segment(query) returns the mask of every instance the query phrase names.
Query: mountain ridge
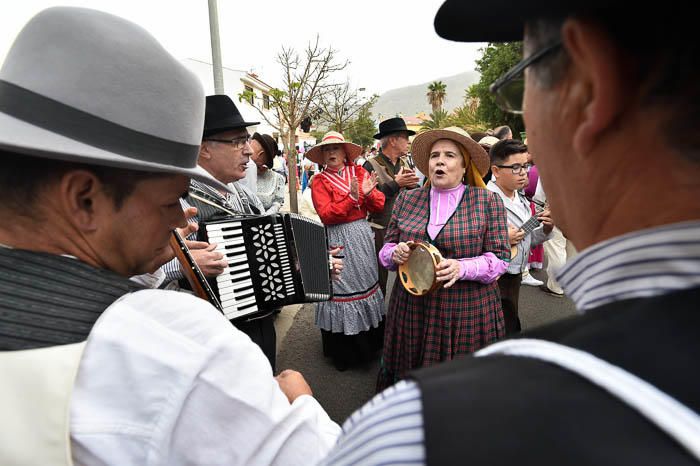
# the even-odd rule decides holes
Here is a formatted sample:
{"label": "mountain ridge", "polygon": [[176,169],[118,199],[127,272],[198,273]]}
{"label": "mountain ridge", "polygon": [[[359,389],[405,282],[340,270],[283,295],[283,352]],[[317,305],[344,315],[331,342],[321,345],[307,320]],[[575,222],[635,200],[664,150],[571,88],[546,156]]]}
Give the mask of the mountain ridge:
{"label": "mountain ridge", "polygon": [[446,97],[443,107],[448,113],[463,104],[465,90],[471,85],[479,81],[480,74],[474,70],[450,76],[439,78],[420,84],[393,89],[382,94],[372,108],[372,112],[375,117],[381,120],[400,114],[404,116],[413,116],[421,112],[430,114],[432,109],[427,100],[428,85],[435,81],[441,81],[446,84]]}

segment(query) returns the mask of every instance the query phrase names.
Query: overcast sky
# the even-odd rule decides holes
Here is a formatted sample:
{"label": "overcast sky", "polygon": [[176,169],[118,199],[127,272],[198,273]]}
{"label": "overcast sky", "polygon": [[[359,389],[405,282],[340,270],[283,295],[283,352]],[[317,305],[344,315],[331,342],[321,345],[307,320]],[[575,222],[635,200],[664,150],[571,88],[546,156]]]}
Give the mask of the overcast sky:
{"label": "overcast sky", "polygon": [[[235,0],[218,0],[223,65],[234,69],[253,70],[265,81],[274,86],[279,84],[280,67],[274,61],[282,43],[300,50],[319,33],[322,44],[334,46],[340,57],[352,61],[346,73],[353,86],[366,88],[368,93],[382,93],[393,88],[425,82],[466,71],[473,70],[478,48],[486,44],[453,43],[439,38],[433,29],[433,19],[442,0],[424,0],[413,2],[393,0],[282,0],[278,1],[264,0],[243,1]],[[84,6],[115,14],[131,20],[147,29],[177,58],[193,58],[211,62],[208,9],[208,0],[95,0],[85,1],[19,0],[5,3],[0,18],[0,60],[4,58],[19,30],[38,11],[54,5]]]}

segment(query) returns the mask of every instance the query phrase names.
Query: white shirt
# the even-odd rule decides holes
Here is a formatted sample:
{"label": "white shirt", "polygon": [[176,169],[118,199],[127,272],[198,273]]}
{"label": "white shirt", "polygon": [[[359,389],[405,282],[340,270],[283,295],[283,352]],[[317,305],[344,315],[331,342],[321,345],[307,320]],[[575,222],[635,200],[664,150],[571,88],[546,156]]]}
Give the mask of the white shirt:
{"label": "white shirt", "polygon": [[71,399],[71,438],[75,464],[136,465],[255,465],[259,464],[308,465],[321,459],[334,443],[340,430],[312,396],[303,395],[290,404],[272,376],[270,365],[260,349],[244,334],[233,327],[224,316],[203,300],[186,294],[160,290],[146,290],[127,295],[110,306],[99,319],[89,336]]}

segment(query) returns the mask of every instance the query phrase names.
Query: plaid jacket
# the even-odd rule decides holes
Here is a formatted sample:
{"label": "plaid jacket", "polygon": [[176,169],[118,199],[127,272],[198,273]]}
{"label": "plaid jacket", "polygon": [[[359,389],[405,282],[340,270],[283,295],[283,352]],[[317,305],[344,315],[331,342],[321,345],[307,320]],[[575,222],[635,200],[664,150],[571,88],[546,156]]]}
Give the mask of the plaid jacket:
{"label": "plaid jacket", "polygon": [[[505,335],[500,296],[497,283],[486,284],[470,281],[457,281],[450,289],[440,288],[425,297],[412,296],[398,283],[394,286],[386,321],[385,340],[382,363],[377,388],[381,389],[404,377],[408,371],[453,359],[461,354],[469,354]],[[507,239],[506,212],[501,200],[488,190],[467,186],[462,199],[451,218],[434,240],[430,240],[426,230],[430,215],[430,190],[425,188],[402,192],[396,200],[384,242],[419,241],[430,242],[447,258],[469,258],[491,252],[501,259],[510,258],[510,250]]]}

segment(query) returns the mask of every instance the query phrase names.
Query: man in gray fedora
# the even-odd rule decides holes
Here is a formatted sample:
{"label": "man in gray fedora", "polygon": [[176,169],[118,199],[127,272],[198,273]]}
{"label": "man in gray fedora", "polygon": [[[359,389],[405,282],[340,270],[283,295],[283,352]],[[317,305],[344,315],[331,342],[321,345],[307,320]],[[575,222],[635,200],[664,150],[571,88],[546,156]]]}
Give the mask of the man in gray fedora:
{"label": "man in gray fedora", "polygon": [[3,422],[0,465],[108,464],[113,465],[245,464],[310,464],[322,457],[340,431],[314,399],[302,376],[290,370],[275,378],[262,352],[208,303],[185,293],[144,289],[127,277],[154,271],[166,257],[171,230],[187,225],[179,199],[187,195],[190,178],[218,189],[228,189],[197,165],[206,102],[199,81],[142,28],[112,15],[80,8],[51,8],[36,15],[19,34],[0,71],[0,184],[2,191],[0,238],[0,406]]}
{"label": "man in gray fedora", "polygon": [[[520,334],[519,338],[493,344],[477,355],[420,372],[381,395],[348,424],[328,464],[352,464],[360,458],[363,464],[616,465],[696,465],[700,459],[700,377],[697,368],[700,352],[700,166],[700,48],[695,15],[685,12],[680,1],[665,2],[662,8],[631,8],[629,3],[616,0],[508,0],[495,5],[476,1],[446,0],[434,21],[439,35],[452,40],[490,42],[523,40],[524,59],[490,86],[503,110],[523,114],[531,151],[549,195],[553,219],[580,254],[557,273],[557,279],[582,315]],[[476,16],[481,20],[465,28],[465,21]]]}

